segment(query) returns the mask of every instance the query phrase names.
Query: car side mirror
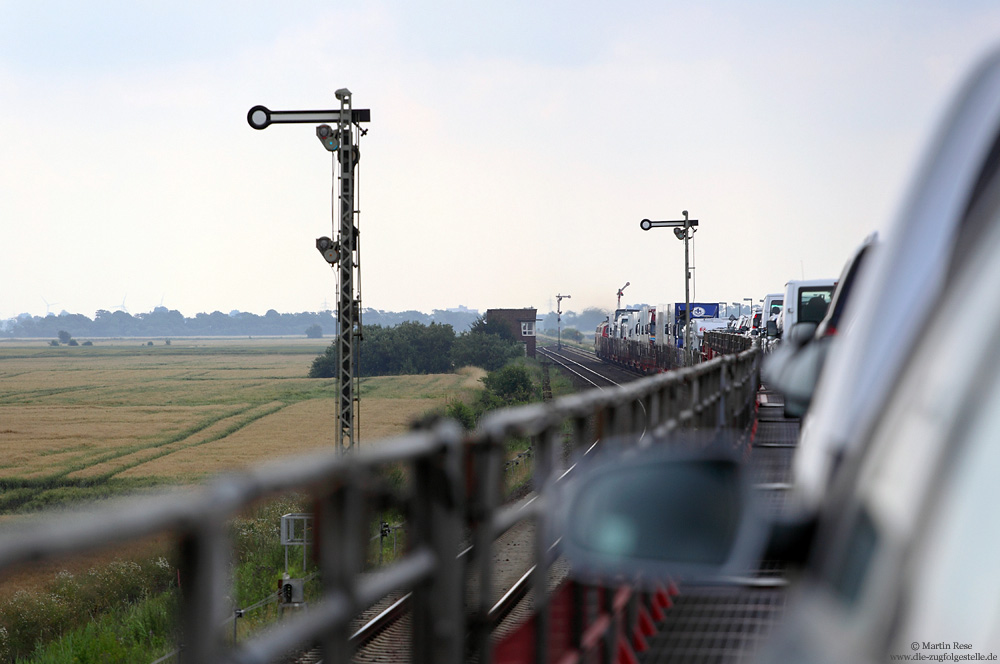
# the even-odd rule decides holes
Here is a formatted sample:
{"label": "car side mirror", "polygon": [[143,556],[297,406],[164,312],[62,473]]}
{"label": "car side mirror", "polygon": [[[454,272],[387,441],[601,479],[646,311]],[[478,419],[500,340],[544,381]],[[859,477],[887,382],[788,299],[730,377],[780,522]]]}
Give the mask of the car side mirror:
{"label": "car side mirror", "polygon": [[609,455],[577,467],[579,471],[563,486],[555,521],[563,552],[577,577],[596,580],[625,577],[635,580],[681,576],[708,580],[747,572],[761,557],[767,542],[768,527],[755,506],[755,499],[740,460],[724,454],[705,456],[671,452],[661,446]]}
{"label": "car side mirror", "polygon": [[778,334],[777,323],[773,320],[768,320],[766,323],[766,333],[767,337],[772,338],[777,338]]}
{"label": "car side mirror", "polygon": [[762,372],[769,385],[782,393],[784,400],[784,411],[786,416],[795,417],[802,417],[809,407],[825,363],[832,337],[822,337],[808,342],[799,347],[789,344],[788,347],[772,353],[762,368]]}
{"label": "car side mirror", "polygon": [[794,324],[788,334],[788,342],[794,346],[803,346],[809,339],[813,337],[818,326],[815,322],[801,322]]}
{"label": "car side mirror", "polygon": [[751,486],[745,464],[728,452],[679,452],[675,440],[668,446],[654,442],[650,448],[621,450],[580,463],[558,491],[552,524],[574,578],[597,583],[608,579],[625,580],[641,586],[672,577],[715,583],[739,583],[765,559],[801,566],[810,555],[816,531],[817,514],[804,513],[791,517],[765,512],[760,496],[764,489]]}

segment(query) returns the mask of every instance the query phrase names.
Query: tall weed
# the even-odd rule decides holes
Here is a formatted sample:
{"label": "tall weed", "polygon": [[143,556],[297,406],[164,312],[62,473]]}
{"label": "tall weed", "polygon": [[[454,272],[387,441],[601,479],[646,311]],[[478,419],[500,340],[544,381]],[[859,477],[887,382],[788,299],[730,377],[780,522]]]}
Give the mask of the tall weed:
{"label": "tall weed", "polygon": [[175,581],[173,566],[163,558],[148,561],[119,560],[77,576],[64,571],[59,573],[44,592],[18,591],[0,604],[0,653],[9,661],[26,657],[38,648],[105,616],[120,615],[132,610],[143,600],[170,588]]}
{"label": "tall weed", "polygon": [[152,661],[175,647],[177,598],[176,593],[168,591],[151,597],[139,604],[76,627],[66,633],[60,638],[37,648],[28,658],[21,660],[26,664],[132,664]]}

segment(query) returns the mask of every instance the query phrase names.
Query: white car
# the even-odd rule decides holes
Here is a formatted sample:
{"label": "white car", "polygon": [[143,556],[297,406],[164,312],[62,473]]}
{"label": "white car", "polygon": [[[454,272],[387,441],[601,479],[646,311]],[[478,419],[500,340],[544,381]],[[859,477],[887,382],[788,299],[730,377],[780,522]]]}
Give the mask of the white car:
{"label": "white car", "polygon": [[[844,267],[827,306],[825,316],[818,322],[799,322],[789,332],[788,339],[777,345],[777,349],[766,357],[762,365],[762,380],[770,387],[779,390],[784,395],[784,412],[787,417],[802,417],[810,405],[818,380],[822,373],[830,346],[842,329],[850,329],[854,321],[844,313],[852,299],[856,296],[858,284],[862,282],[861,277],[877,250],[879,234],[871,233],[853,253]],[[776,324],[768,321],[767,342],[776,341]]]}
{"label": "white car", "polygon": [[[613,546],[592,556],[603,573],[646,568],[661,573],[675,565],[702,573],[705,567],[743,569],[764,557],[784,560],[802,571],[783,621],[759,655],[762,662],[881,663],[892,661],[996,661],[1000,653],[1000,430],[1000,307],[993,304],[1000,289],[1000,52],[996,52],[977,69],[949,113],[893,230],[887,233],[848,308],[854,309],[853,326],[837,335],[812,406],[824,415],[812,418],[812,445],[824,440],[824,465],[812,480],[814,493],[794,517],[766,517],[742,512],[743,501],[734,499],[738,462],[719,458],[632,458],[631,469],[618,474],[592,472],[580,496],[607,495],[634,483],[641,472],[654,479],[671,471],[678,487],[634,506],[636,514],[671,524],[672,549],[651,564],[648,551],[630,567]],[[604,525],[594,512],[578,514],[571,508],[566,511],[587,527],[579,532],[617,535],[633,531],[629,510],[609,511]],[[976,311],[976,325],[963,326],[961,339],[955,338],[955,312]],[[620,548],[622,538],[607,538],[608,543]]]}
{"label": "white car", "polygon": [[[808,508],[822,500],[842,457],[853,454],[865,442],[931,314],[939,310],[959,311],[943,292],[988,224],[978,206],[988,192],[984,188],[995,168],[997,131],[1000,126],[1000,55],[995,54],[978,67],[958,94],[930,146],[896,218],[860,279],[844,317],[850,324],[842,326],[830,349],[801,432],[799,448],[794,460],[794,499]],[[968,344],[953,337],[948,343]]]}

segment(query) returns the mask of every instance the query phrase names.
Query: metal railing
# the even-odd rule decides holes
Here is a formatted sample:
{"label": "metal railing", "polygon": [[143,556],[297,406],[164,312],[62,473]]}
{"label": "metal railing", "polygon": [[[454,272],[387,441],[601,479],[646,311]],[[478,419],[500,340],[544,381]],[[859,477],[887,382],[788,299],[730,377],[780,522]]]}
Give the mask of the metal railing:
{"label": "metal railing", "polygon": [[703,339],[703,349],[708,348],[712,350],[715,354],[733,354],[742,352],[749,349],[753,346],[753,340],[750,336],[726,331],[705,331]]}
{"label": "metal railing", "polygon": [[[285,657],[289,652],[319,644],[328,663],[351,661],[351,618],[393,591],[412,590],[412,662],[463,662],[470,653],[484,664],[491,662],[492,541],[520,520],[535,519],[535,567],[531,577],[536,630],[536,661],[546,660],[549,568],[556,554],[542,533],[567,449],[591,447],[593,440],[640,433],[646,441],[675,429],[692,428],[707,432],[751,428],[758,381],[758,348],[691,367],[644,378],[614,390],[597,390],[488,414],[475,432],[464,436],[458,424],[446,419],[430,429],[371,444],[355,454],[342,456],[333,451],[280,461],[240,474],[222,477],[198,489],[153,500],[119,503],[96,512],[5,531],[0,537],[0,572],[20,564],[99,549],[170,532],[177,542],[181,596],[179,621],[182,644],[177,660],[183,663],[262,663]],[[314,499],[314,538],[323,598],[309,609],[236,644],[228,644],[219,622],[229,617],[228,590],[232,550],[226,534],[228,521],[259,500],[283,493],[305,493]],[[403,502],[408,517],[407,552],[377,574],[362,575],[375,509],[389,498]],[[533,438],[534,495],[515,505],[502,504],[506,441],[516,436]],[[381,479],[378,470],[397,463],[407,468],[410,484],[402,497]],[[467,615],[463,602],[466,576],[479,583],[478,600]],[[470,560],[464,567],[454,562],[464,535],[474,543]]]}
{"label": "metal railing", "polygon": [[683,349],[670,345],[663,345],[622,338],[597,337],[595,347],[595,351],[598,356],[607,361],[647,373],[670,370],[684,365],[683,356]]}

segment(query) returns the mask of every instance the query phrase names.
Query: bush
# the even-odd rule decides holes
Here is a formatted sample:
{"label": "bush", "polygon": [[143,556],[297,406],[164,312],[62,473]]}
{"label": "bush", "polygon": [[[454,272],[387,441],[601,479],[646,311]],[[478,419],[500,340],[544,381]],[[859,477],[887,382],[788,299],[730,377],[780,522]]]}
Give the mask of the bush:
{"label": "bush", "polygon": [[445,411],[446,416],[455,420],[461,424],[465,430],[470,430],[475,429],[479,415],[473,407],[461,401],[450,402]]}
{"label": "bush", "polygon": [[36,645],[56,638],[69,626],[69,618],[74,615],[64,598],[52,594],[30,593],[24,590],[19,590],[4,604],[1,618],[6,632],[6,647],[12,660],[28,655],[35,649]]}
{"label": "bush", "polygon": [[[282,515],[305,511],[300,498],[284,495],[281,499],[265,503],[232,522],[230,536],[234,549],[234,558],[237,562],[234,571],[234,601],[242,607],[255,603],[275,591],[275,580],[284,570],[284,551],[280,544],[280,520]],[[289,562],[300,566],[302,558],[300,554],[291,556]]]}
{"label": "bush", "polygon": [[516,342],[516,338],[513,332],[506,322],[498,320],[487,322],[485,315],[478,318],[470,327],[470,331],[474,333],[479,333],[497,336],[503,339]]}
{"label": "bush", "polygon": [[574,328],[566,328],[561,330],[561,338],[564,340],[576,342],[578,343],[583,341],[583,334],[578,330]]}
{"label": "bush", "polygon": [[[498,334],[480,331],[466,332],[456,338],[452,327],[446,324],[406,322],[394,327],[364,326],[363,342],[355,346],[356,369],[360,376],[374,376],[443,373],[448,373],[455,367],[474,366],[493,371],[524,355],[523,345]],[[333,342],[321,355],[315,358],[309,372],[311,378],[333,378],[338,374],[337,341]]]}
{"label": "bush", "polygon": [[37,647],[89,622],[98,616],[130,611],[137,602],[169,588],[175,583],[174,567],[163,558],[142,562],[119,560],[97,569],[92,569],[84,575],[76,576],[64,571],[58,574],[46,592],[41,591],[33,592],[19,591],[0,605],[0,648],[10,660],[30,655]]}
{"label": "bush", "polygon": [[152,597],[140,604],[114,614],[102,616],[93,622],[88,622],[65,633],[58,639],[35,649],[30,660],[33,664],[54,664],[68,662],[83,664],[128,664],[150,662],[157,656],[175,649],[176,637],[177,592],[165,592]]}
{"label": "bush", "polygon": [[336,377],[338,372],[338,367],[336,342],[334,342],[320,355],[315,358],[312,363],[308,375],[309,378],[327,378]]}
{"label": "bush", "polygon": [[493,394],[504,407],[526,403],[540,399],[540,392],[533,383],[529,371],[524,366],[512,364],[490,373],[482,380],[488,392]]}
{"label": "bush", "polygon": [[[394,327],[364,326],[363,342],[356,346],[356,366],[360,376],[369,376],[442,373],[450,372],[452,367],[451,352],[455,337],[452,326],[433,323],[429,325],[413,322],[406,322]],[[309,373],[311,378],[327,378],[336,376],[338,371],[338,341],[334,341],[325,352],[314,360]]]}
{"label": "bush", "polygon": [[323,328],[318,324],[314,324],[306,328],[305,333],[306,337],[311,339],[315,339],[322,338],[323,334]]}
{"label": "bush", "polygon": [[512,340],[505,339],[499,335],[473,331],[462,334],[455,341],[452,347],[452,361],[455,367],[468,366],[476,366],[489,371],[494,371],[499,369],[516,358],[523,356],[523,348],[520,343]]}

